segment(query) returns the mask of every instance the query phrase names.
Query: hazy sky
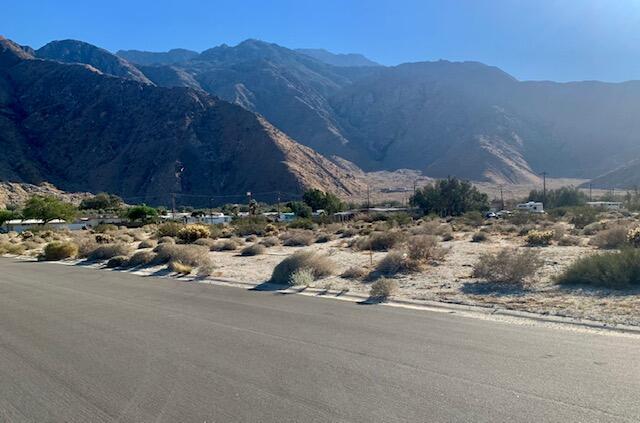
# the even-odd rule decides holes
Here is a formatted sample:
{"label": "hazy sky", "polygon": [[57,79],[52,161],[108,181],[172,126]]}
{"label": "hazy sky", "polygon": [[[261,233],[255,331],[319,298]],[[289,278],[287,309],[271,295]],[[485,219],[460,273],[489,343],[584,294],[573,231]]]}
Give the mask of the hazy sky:
{"label": "hazy sky", "polygon": [[610,81],[640,79],[640,0],[388,0],[228,0],[224,1],[186,0],[175,1],[153,0],[103,1],[81,0],[6,0],[0,15],[0,33],[20,43],[38,47],[51,40],[70,38],[80,39],[114,51],[120,49],[139,49],[159,51],[182,47],[199,51],[223,43],[233,45],[247,38],[258,38],[292,48],[304,47],[323,48],[336,52],[359,52],[383,64],[391,65],[404,62],[442,59],[457,60],[474,60],[497,66],[520,79],[544,79],[561,81],[595,79]]}

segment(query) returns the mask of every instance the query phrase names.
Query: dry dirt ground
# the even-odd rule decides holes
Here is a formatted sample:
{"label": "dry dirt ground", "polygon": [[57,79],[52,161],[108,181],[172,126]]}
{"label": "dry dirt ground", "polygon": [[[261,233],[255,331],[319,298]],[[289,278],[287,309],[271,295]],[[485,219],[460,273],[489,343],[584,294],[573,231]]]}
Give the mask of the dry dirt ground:
{"label": "dry dirt ground", "polygon": [[[529,247],[525,246],[524,238],[516,233],[489,233],[489,240],[482,242],[471,242],[473,231],[456,231],[452,240],[440,242],[447,251],[443,261],[426,265],[420,273],[400,274],[394,278],[399,287],[393,296],[398,299],[423,300],[501,308],[630,325],[640,325],[640,291],[621,291],[587,288],[564,288],[554,284],[553,277],[577,258],[598,252],[596,248],[588,245],[588,237],[583,236],[581,246],[567,246]],[[248,242],[241,240],[241,246],[236,251],[212,251],[208,253],[214,265],[209,277],[257,285],[268,281],[275,266],[286,257],[298,251],[313,251],[328,256],[335,265],[332,276],[313,281],[309,286],[319,288],[367,295],[373,282],[366,280],[345,279],[339,275],[351,267],[370,269],[388,253],[381,252],[358,251],[349,246],[351,238],[340,238],[324,243],[317,243],[302,247],[276,246],[268,248],[265,254],[248,257],[240,255],[240,248],[261,241],[260,237],[256,241]],[[497,251],[505,247],[532,248],[539,250],[544,264],[526,286],[493,284],[472,278],[472,267],[482,253]],[[124,240],[128,237],[132,247],[137,248],[140,239],[153,237],[153,233],[139,229],[135,234],[136,241],[130,236],[124,235]],[[35,246],[32,239],[30,249],[23,254],[32,257],[42,252],[42,246]],[[2,235],[4,242],[13,236],[14,241],[18,239],[17,235]],[[94,236],[86,232],[83,236]],[[65,235],[55,236],[64,239]]]}

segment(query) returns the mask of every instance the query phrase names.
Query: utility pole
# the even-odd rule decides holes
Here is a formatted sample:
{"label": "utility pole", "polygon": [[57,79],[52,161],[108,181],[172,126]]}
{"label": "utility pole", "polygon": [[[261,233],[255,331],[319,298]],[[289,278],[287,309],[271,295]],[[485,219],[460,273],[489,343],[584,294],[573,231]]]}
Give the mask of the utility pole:
{"label": "utility pole", "polygon": [[280,202],[281,200],[279,190],[277,193],[277,216],[276,221],[279,221],[280,217]]}
{"label": "utility pole", "polygon": [[499,186],[500,192],[501,206],[501,210],[504,210],[505,208],[503,192],[503,185],[501,185]]}
{"label": "utility pole", "polygon": [[543,203],[546,203],[546,177],[548,173],[545,171],[540,174],[543,176]]}
{"label": "utility pole", "polygon": [[592,198],[592,183],[589,183],[589,200],[590,202],[593,201]]}
{"label": "utility pole", "polygon": [[172,193],[172,219],[175,219],[176,211],[175,194],[176,193]]}

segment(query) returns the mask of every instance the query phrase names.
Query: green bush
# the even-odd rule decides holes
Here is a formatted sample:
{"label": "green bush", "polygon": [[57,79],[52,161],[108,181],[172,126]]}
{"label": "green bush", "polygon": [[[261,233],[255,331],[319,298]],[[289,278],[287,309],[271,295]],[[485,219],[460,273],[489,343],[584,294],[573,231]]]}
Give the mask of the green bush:
{"label": "green bush", "polygon": [[291,276],[296,272],[302,269],[308,269],[313,273],[314,279],[317,279],[331,275],[335,265],[329,258],[312,252],[299,251],[294,254],[286,258],[277,265],[273,270],[270,282],[277,284],[286,285],[291,284]]}
{"label": "green bush", "polygon": [[425,215],[433,213],[443,216],[458,216],[470,211],[484,211],[489,209],[489,205],[488,196],[481,192],[468,181],[462,181],[456,178],[450,177],[450,178],[439,180],[435,182],[417,190],[415,194],[411,197],[411,204],[420,208]]}
{"label": "green bush", "polygon": [[538,252],[534,250],[524,249],[519,251],[511,249],[503,249],[496,253],[486,253],[481,255],[478,261],[474,264],[473,269],[472,276],[476,278],[483,279],[490,282],[516,284],[523,284],[527,278],[534,276],[537,271],[542,265]]}
{"label": "green bush", "polygon": [[572,263],[556,280],[560,285],[582,285],[615,289],[623,289],[640,286],[640,250],[630,248],[617,252],[603,253],[581,258]]}
{"label": "green bush", "polygon": [[48,244],[44,247],[43,254],[43,259],[49,261],[56,261],[74,257],[78,254],[78,247],[75,243],[69,242],[63,242],[55,241]]}
{"label": "green bush", "polygon": [[177,222],[165,222],[158,226],[156,233],[158,238],[168,237],[177,238],[180,231],[185,225]]}

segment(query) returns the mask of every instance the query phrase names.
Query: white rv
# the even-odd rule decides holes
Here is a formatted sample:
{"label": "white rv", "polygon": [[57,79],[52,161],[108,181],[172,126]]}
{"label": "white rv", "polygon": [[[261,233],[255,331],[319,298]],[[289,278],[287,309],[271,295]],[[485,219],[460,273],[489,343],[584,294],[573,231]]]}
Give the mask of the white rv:
{"label": "white rv", "polygon": [[517,205],[517,209],[520,211],[534,213],[544,213],[543,203],[541,202],[536,202],[530,201],[526,203],[522,203]]}

